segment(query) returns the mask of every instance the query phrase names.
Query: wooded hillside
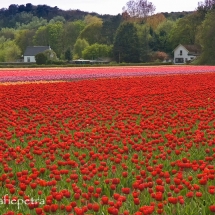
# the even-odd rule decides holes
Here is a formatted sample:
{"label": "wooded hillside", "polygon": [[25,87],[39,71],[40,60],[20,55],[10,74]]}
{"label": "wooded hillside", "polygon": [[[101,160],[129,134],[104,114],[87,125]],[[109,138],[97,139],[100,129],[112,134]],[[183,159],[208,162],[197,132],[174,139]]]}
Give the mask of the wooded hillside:
{"label": "wooded hillside", "polygon": [[[101,58],[109,58],[117,62],[139,62],[162,61],[166,59],[170,59],[174,48],[179,44],[196,44],[202,48],[202,54],[200,62],[213,64],[212,56],[206,52],[210,47],[214,47],[213,41],[215,25],[213,20],[215,12],[214,5],[207,5],[207,0],[205,3],[199,4],[198,11],[186,12],[175,12],[169,13],[151,14],[144,17],[132,16],[129,12],[129,8],[125,9],[122,13],[115,16],[111,15],[101,15],[94,13],[90,13],[78,10],[71,10],[65,11],[58,8],[45,5],[33,5],[29,3],[25,5],[17,5],[13,4],[6,8],[0,9],[0,62],[16,61],[21,58],[27,46],[45,46],[50,45],[60,60],[66,60],[82,58],[92,59]],[[208,41],[212,42],[209,46]]]}

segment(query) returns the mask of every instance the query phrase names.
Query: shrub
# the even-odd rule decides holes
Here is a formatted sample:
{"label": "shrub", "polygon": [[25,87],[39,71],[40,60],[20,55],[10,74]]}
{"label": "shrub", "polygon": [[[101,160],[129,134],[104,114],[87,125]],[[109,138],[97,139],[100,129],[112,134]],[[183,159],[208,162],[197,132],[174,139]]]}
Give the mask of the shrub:
{"label": "shrub", "polygon": [[151,57],[151,61],[157,62],[161,62],[168,59],[169,57],[167,53],[159,51],[155,52],[154,52]]}
{"label": "shrub", "polygon": [[47,50],[43,52],[47,58],[47,60],[56,61],[58,60],[56,53],[52,50]]}
{"label": "shrub", "polygon": [[36,64],[40,65],[45,64],[46,64],[47,60],[47,56],[43,53],[39,53],[35,56]]}
{"label": "shrub", "polygon": [[55,65],[63,65],[67,62],[66,61],[60,60],[47,60],[46,63],[48,65],[52,65],[50,64]]}

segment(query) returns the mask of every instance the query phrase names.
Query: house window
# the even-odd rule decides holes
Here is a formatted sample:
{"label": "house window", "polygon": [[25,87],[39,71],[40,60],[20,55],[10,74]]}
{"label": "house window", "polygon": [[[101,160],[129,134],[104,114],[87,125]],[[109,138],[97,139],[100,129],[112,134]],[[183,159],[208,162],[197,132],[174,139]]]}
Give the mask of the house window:
{"label": "house window", "polygon": [[30,62],[30,57],[27,57],[27,62]]}
{"label": "house window", "polygon": [[175,63],[184,63],[184,58],[175,58]]}
{"label": "house window", "polygon": [[182,50],[180,50],[180,55],[182,55]]}

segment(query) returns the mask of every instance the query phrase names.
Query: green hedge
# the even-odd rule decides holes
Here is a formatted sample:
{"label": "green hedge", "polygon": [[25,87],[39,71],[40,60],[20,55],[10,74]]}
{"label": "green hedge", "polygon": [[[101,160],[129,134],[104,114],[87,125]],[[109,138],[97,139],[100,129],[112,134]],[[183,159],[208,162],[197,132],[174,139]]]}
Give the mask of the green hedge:
{"label": "green hedge", "polygon": [[102,67],[106,66],[104,67],[128,66],[155,66],[168,65],[172,65],[172,63],[159,63],[155,62],[149,63],[121,63],[119,64],[115,63],[103,64],[71,64],[67,62],[63,61],[59,61],[53,62],[53,61],[48,64],[38,65],[35,63],[0,63],[0,68],[39,68],[58,67]]}

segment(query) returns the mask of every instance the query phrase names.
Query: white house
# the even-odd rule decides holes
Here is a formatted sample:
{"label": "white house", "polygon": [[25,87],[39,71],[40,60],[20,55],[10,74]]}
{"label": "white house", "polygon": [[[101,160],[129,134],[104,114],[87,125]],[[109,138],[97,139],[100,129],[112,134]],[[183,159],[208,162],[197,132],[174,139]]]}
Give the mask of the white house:
{"label": "white house", "polygon": [[186,64],[184,63],[189,62],[195,59],[195,58],[200,55],[198,47],[194,45],[184,45],[180,44],[173,50],[174,54],[174,64]]}
{"label": "white house", "polygon": [[35,63],[36,62],[35,57],[37,54],[43,52],[47,50],[51,50],[52,49],[48,46],[28,46],[25,51],[24,54],[24,62],[29,62],[27,63],[33,62]]}

